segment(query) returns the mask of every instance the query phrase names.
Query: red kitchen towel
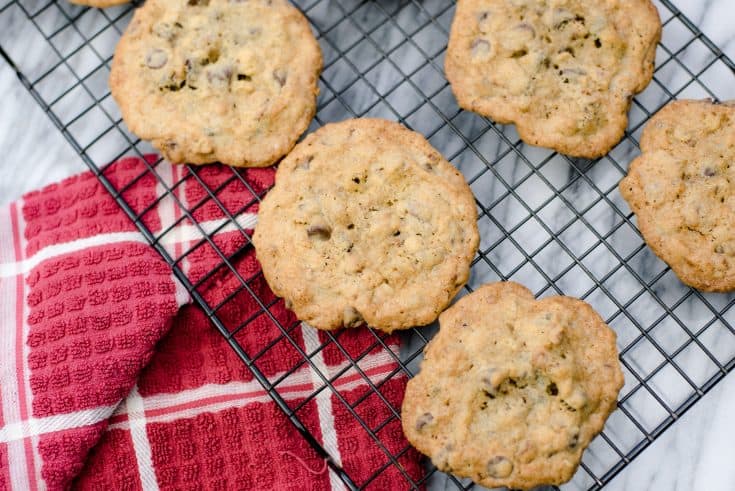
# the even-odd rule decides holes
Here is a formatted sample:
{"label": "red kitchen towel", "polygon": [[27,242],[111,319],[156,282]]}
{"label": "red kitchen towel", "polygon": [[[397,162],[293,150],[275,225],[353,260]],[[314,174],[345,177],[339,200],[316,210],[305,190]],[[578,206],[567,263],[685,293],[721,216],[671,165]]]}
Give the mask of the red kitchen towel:
{"label": "red kitchen towel", "polygon": [[[340,479],[305,441],[198,307],[191,305],[188,293],[92,174],[85,173],[35,192],[0,210],[0,489],[344,489]],[[191,175],[182,167],[158,163],[159,182],[140,159],[128,158],[112,164],[104,171],[170,255],[176,259],[210,305],[221,305],[217,313],[237,343],[272,383],[288,407],[357,484],[377,489],[400,489],[422,476],[418,456],[406,443],[397,417],[406,380],[397,364],[398,338],[360,329],[332,335],[299,323],[266,286],[253,252],[238,229],[226,220],[228,213],[236,214],[240,227],[253,229],[258,206],[251,193],[264,191],[273,182],[273,169],[251,169],[236,178],[231,169],[211,165]],[[202,241],[196,225],[183,216],[164,184],[193,212],[193,218],[213,237],[218,249],[233,257],[240,278],[220,266],[222,259],[214,247]],[[240,285],[244,278],[255,297]],[[285,336],[274,320],[289,331]]]}

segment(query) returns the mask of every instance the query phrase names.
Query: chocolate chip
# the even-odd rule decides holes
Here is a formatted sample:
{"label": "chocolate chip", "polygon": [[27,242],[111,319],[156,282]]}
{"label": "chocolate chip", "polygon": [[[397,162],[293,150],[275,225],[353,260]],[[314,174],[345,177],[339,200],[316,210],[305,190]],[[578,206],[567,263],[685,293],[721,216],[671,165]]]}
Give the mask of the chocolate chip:
{"label": "chocolate chip", "polygon": [[310,237],[314,237],[323,240],[328,240],[331,238],[331,234],[332,230],[328,225],[311,225],[307,230],[307,235]]}
{"label": "chocolate chip", "polygon": [[566,24],[574,19],[574,14],[570,11],[566,9],[562,8],[555,8],[552,15],[553,19],[553,24],[555,29],[560,29],[566,26]]}
{"label": "chocolate chip", "polygon": [[285,86],[287,79],[287,71],[284,69],[277,69],[273,71],[273,76],[274,78],[278,83],[281,87]]}
{"label": "chocolate chip", "polygon": [[351,180],[355,183],[357,184],[361,184],[359,183],[361,182],[359,177],[355,177]]}
{"label": "chocolate chip", "polygon": [[513,470],[513,465],[510,460],[503,456],[496,456],[489,460],[487,464],[487,471],[490,476],[494,478],[504,478],[509,477]]}
{"label": "chocolate chip", "polygon": [[187,3],[188,6],[208,6],[209,4],[209,0],[188,0]]}
{"label": "chocolate chip", "polygon": [[189,88],[196,90],[198,86],[196,86],[200,70],[199,65],[196,61],[188,57],[185,61],[185,73],[186,83]]}
{"label": "chocolate chip", "polygon": [[351,223],[347,225],[347,229],[350,230],[354,229],[355,225]]}
{"label": "chocolate chip", "polygon": [[350,328],[357,327],[364,324],[365,322],[362,316],[354,307],[349,306],[344,309],[343,316],[343,326]]}
{"label": "chocolate chip", "polygon": [[310,162],[314,159],[313,155],[309,155],[302,160],[300,162],[296,164],[298,168],[305,170],[309,170],[310,166]]}
{"label": "chocolate chip", "polygon": [[521,49],[521,50],[514,51],[511,55],[511,58],[515,59],[523,57],[527,55],[528,53],[529,52],[525,49]]}
{"label": "chocolate chip", "polygon": [[250,81],[251,79],[250,75],[239,73],[237,75],[237,80],[240,81]]}
{"label": "chocolate chip", "polygon": [[535,38],[536,34],[535,30],[530,24],[526,23],[522,23],[515,27],[515,31],[516,30],[529,33],[531,36],[531,38]]}
{"label": "chocolate chip", "polygon": [[399,236],[401,234],[400,230],[398,230],[394,232],[393,235],[395,237]]}
{"label": "chocolate chip", "polygon": [[233,74],[233,69],[229,66],[222,67],[216,68],[207,71],[207,80],[211,83],[216,83],[229,82]]}
{"label": "chocolate chip", "polygon": [[490,53],[490,45],[489,41],[482,39],[477,39],[472,42],[471,47],[471,55],[474,57],[487,57]]}
{"label": "chocolate chip", "polygon": [[715,176],[716,174],[716,170],[710,167],[706,167],[703,172],[704,176],[709,177]]}
{"label": "chocolate chip", "polygon": [[554,28],[558,30],[564,29],[570,22],[578,22],[584,24],[586,19],[580,15],[575,15],[568,10],[561,8],[557,8],[554,12]]}
{"label": "chocolate chip", "polygon": [[574,433],[569,439],[568,444],[568,448],[572,449],[576,448],[579,442],[579,433]]}
{"label": "chocolate chip", "polygon": [[186,84],[186,80],[177,80],[172,78],[167,84],[163,85],[158,89],[162,91],[167,90],[174,92],[178,91],[183,88]]}
{"label": "chocolate chip", "polygon": [[558,394],[558,389],[557,385],[553,382],[551,382],[546,388],[547,395],[548,394],[552,396],[557,396]]}
{"label": "chocolate chip", "polygon": [[155,48],[148,51],[145,61],[147,66],[152,69],[159,69],[163,67],[168,61],[168,55],[161,49]]}
{"label": "chocolate chip", "polygon": [[417,431],[420,431],[425,427],[432,422],[434,418],[432,414],[428,412],[427,412],[418,417],[415,426]]}
{"label": "chocolate chip", "polygon": [[600,48],[602,47],[602,43],[600,39],[598,37],[594,42],[595,47],[599,49]]}
{"label": "chocolate chip", "polygon": [[[505,378],[497,369],[492,367],[484,370],[481,380],[487,393],[485,394],[489,397],[494,398],[495,393],[497,388],[502,384]],[[466,324],[463,324],[463,327],[466,327]]]}

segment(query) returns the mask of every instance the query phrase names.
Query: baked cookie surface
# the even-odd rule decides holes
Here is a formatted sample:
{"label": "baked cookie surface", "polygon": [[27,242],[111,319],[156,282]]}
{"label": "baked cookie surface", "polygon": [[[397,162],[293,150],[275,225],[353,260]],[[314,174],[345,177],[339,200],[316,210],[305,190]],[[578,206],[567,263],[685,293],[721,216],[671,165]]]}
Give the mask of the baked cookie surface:
{"label": "baked cookie surface", "polygon": [[649,0],[604,0],[600,1],[562,0],[459,0],[451,29],[445,65],[446,76],[461,107],[491,118],[502,124],[514,123],[521,138],[527,143],[547,147],[575,157],[597,158],[605,154],[624,136],[631,97],[645,88],[652,79],[656,47],[661,35],[661,25],[657,10]]}
{"label": "baked cookie surface", "polygon": [[658,112],[646,125],[640,143],[642,155],[632,162],[627,175],[619,185],[620,192],[638,218],[638,226],[646,242],[661,259],[666,262],[684,283],[700,290],[722,292],[735,290],[735,106],[724,104],[719,105],[706,101],[681,100],[670,103]]}
{"label": "baked cookie surface", "polygon": [[623,381],[615,342],[616,335],[589,305],[577,299],[557,296],[536,301],[530,291],[515,282],[487,284],[457,302],[439,317],[440,330],[425,348],[420,373],[408,382],[402,409],[403,430],[408,440],[441,470],[472,479],[477,483],[489,487],[531,488],[543,484],[560,484],[571,479],[589,442],[602,430],[605,420],[614,409]]}
{"label": "baked cookie surface", "polygon": [[356,119],[326,125],[308,136],[279,164],[275,186],[261,203],[253,240],[265,277],[274,292],[285,299],[298,318],[320,329],[332,329],[366,324],[386,332],[431,323],[446,306],[468,279],[471,262],[479,244],[474,197],[463,176],[420,135],[396,123],[377,119]]}
{"label": "baked cookie surface", "polygon": [[315,113],[318,77],[322,64],[321,51],[304,16],[286,0],[249,0],[243,3],[224,0],[148,0],[137,11],[117,47],[110,77],[111,92],[120,107],[125,123],[135,135],[148,140],[172,162],[205,163],[219,161],[228,165],[253,167],[270,165],[288,152],[308,126]]}

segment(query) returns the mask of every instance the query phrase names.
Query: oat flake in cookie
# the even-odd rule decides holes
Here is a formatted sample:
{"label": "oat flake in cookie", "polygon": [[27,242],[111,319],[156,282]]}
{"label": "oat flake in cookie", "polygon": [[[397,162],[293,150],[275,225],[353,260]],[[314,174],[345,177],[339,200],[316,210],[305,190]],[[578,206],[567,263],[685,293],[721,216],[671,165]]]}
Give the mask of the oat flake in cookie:
{"label": "oat flake in cookie", "polygon": [[615,409],[618,394],[623,384],[623,376],[618,359],[615,334],[589,305],[577,299],[558,296],[536,301],[530,291],[515,282],[487,284],[459,301],[439,317],[440,330],[426,347],[420,373],[408,382],[402,409],[403,430],[408,440],[442,471],[469,478],[486,487],[530,488],[544,484],[560,484],[571,479],[577,469],[584,449],[601,430],[609,414]]}
{"label": "oat flake in cookie", "polygon": [[700,290],[722,292],[735,290],[735,106],[704,101],[683,100],[668,104],[647,123],[641,141],[642,155],[631,163],[627,177],[620,182],[620,191],[637,217],[638,225],[645,240],[657,255],[668,264],[683,282]]}
{"label": "oat flake in cookie", "polygon": [[387,332],[431,323],[449,303],[468,278],[471,262],[479,242],[474,198],[462,175],[437,152],[422,136],[396,123],[377,119],[356,119],[326,125],[308,136],[279,164],[275,186],[261,203],[253,240],[266,280],[275,293],[282,297],[299,318],[320,329],[354,327],[364,324]]}
{"label": "oat flake in cookie", "polygon": [[605,154],[623,137],[631,97],[645,88],[652,78],[656,46],[661,36],[661,23],[656,9],[649,0],[459,0],[451,31],[445,65],[446,75],[461,107],[491,118],[500,123],[514,123],[524,142],[547,147],[575,157],[597,158]]}
{"label": "oat flake in cookie", "polygon": [[318,77],[322,64],[320,49],[304,16],[286,0],[148,0],[137,11],[116,49],[110,80],[111,91],[121,109],[124,121],[133,133],[150,141],[172,162],[205,163],[219,161],[229,165],[250,167],[270,165],[290,150],[312,119],[315,111]]}

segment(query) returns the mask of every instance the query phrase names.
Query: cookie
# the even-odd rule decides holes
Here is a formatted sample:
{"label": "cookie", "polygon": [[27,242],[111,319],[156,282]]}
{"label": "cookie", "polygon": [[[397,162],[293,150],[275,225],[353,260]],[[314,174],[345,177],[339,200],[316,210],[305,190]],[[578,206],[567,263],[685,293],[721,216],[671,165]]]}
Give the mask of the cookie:
{"label": "cookie", "polygon": [[657,256],[667,263],[685,284],[704,291],[723,292],[735,290],[735,166],[735,106],[702,101],[675,101],[662,108],[646,125],[640,143],[642,155],[632,162],[627,175],[619,185],[621,194],[637,217],[638,226],[645,240]]}
{"label": "cookie", "polygon": [[439,317],[440,329],[426,347],[420,373],[408,382],[402,409],[402,425],[407,439],[442,471],[469,478],[486,487],[530,488],[544,484],[560,484],[572,478],[579,464],[584,449],[602,429],[608,415],[615,409],[617,396],[623,384],[623,376],[618,359],[615,334],[589,305],[577,299],[558,296],[536,301],[529,289],[512,282],[485,285],[456,303]]}
{"label": "cookie", "polygon": [[224,0],[148,0],[136,12],[117,47],[110,77],[111,91],[121,110],[125,123],[134,134],[150,141],[169,161],[199,164],[217,161],[234,166],[257,167],[270,165],[288,152],[308,126],[315,113],[318,77],[322,66],[321,51],[304,16],[286,0],[249,0],[243,3]]}
{"label": "cookie", "polygon": [[459,0],[451,29],[445,65],[446,76],[461,107],[491,118],[502,124],[514,123],[520,136],[526,143],[547,147],[575,157],[596,158],[605,154],[622,139],[627,124],[627,113],[633,95],[643,90],[652,79],[656,47],[661,35],[661,25],[657,10],[649,0],[605,0],[601,1],[561,0]]}
{"label": "cookie", "polygon": [[130,0],[69,0],[71,3],[79,5],[101,8],[103,8],[129,3]]}
{"label": "cookie", "polygon": [[354,327],[364,324],[388,332],[427,324],[434,321],[468,279],[470,266],[479,242],[474,198],[462,175],[450,164],[420,135],[396,123],[377,119],[356,119],[326,125],[308,136],[279,164],[274,187],[261,203],[253,241],[265,278],[272,289],[300,319],[319,329]]}

